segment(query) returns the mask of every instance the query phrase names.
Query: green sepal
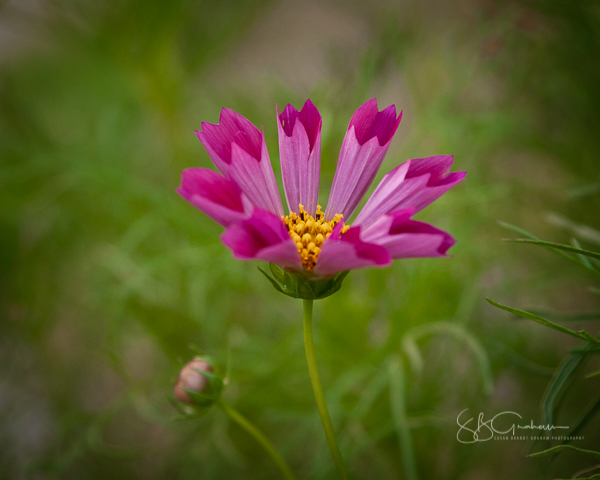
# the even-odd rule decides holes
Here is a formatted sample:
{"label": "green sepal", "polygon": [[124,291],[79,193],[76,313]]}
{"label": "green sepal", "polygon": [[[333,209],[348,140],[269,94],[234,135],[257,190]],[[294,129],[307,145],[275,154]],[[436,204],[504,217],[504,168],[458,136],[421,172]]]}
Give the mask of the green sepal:
{"label": "green sepal", "polygon": [[326,279],[312,280],[303,274],[293,271],[284,269],[272,263],[270,265],[271,276],[261,268],[257,267],[261,272],[268,279],[275,289],[284,294],[293,298],[308,299],[313,300],[325,298],[337,292],[341,287],[343,281],[349,271],[340,272],[332,278]]}

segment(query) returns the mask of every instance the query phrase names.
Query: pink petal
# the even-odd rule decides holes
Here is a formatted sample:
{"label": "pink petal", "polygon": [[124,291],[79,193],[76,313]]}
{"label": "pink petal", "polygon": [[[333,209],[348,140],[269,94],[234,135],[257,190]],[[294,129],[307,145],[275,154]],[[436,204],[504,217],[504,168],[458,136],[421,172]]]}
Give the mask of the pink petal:
{"label": "pink petal", "polygon": [[372,99],[359,108],[352,118],[343,143],[325,215],[327,219],[333,218],[335,214],[341,213],[346,220],[351,216],[375,177],[401,119],[401,113],[396,119],[396,111],[393,105],[378,113],[376,100]]}
{"label": "pink petal", "polygon": [[266,145],[263,138],[261,159],[258,161],[235,143],[232,144],[232,153],[231,162],[228,169],[228,174],[233,181],[239,186],[242,191],[255,206],[271,212],[279,216],[283,215],[283,209],[281,200]]}
{"label": "pink petal", "polygon": [[355,127],[356,138],[361,146],[372,138],[376,136],[381,146],[387,144],[393,136],[400,122],[402,113],[396,118],[396,110],[394,104],[379,112],[378,109],[377,100],[373,98],[361,106],[357,110],[351,119],[348,130],[353,126]]}
{"label": "pink petal", "polygon": [[197,134],[214,163],[225,176],[234,180],[254,205],[268,210],[279,215],[283,215],[283,209],[277,185],[268,154],[263,132],[258,130],[251,122],[241,115],[229,109],[222,109],[218,125],[202,123],[203,130]]}
{"label": "pink petal", "polygon": [[211,124],[207,122],[202,123],[202,131],[195,131],[198,137],[207,151],[211,159],[223,174],[227,174],[227,170],[228,166],[231,162],[232,152],[232,144],[235,143],[240,147],[249,155],[260,161],[261,156],[263,139],[262,134],[247,118],[230,109],[225,108],[221,111],[218,124]]}
{"label": "pink petal", "polygon": [[287,137],[292,137],[295,124],[298,119],[303,126],[308,136],[310,150],[312,150],[317,141],[317,137],[321,130],[322,124],[322,119],[320,114],[315,106],[309,98],[299,113],[291,104],[287,105],[282,113],[277,115],[284,132]]}
{"label": "pink petal", "polygon": [[278,115],[278,123],[280,155],[284,188],[289,210],[297,212],[300,203],[314,217],[318,201],[321,144],[321,117],[318,111],[311,101],[308,99],[299,113],[292,105],[288,104],[282,113]]}
{"label": "pink petal", "polygon": [[453,157],[447,155],[417,159],[413,159],[408,161],[386,174],[361,211],[353,224],[366,227],[377,220],[380,216],[403,208],[413,207],[417,213],[464,179],[466,172],[448,173],[452,165]]}
{"label": "pink petal", "polygon": [[381,267],[388,266],[391,262],[391,257],[385,248],[381,246],[361,240],[360,235],[360,227],[351,227],[346,233],[339,235],[343,224],[339,223],[334,229],[331,235],[324,243],[318,258],[314,273],[318,277],[327,277],[332,276],[341,271],[351,270],[366,267]]}
{"label": "pink petal", "polygon": [[408,208],[385,215],[365,229],[363,236],[364,241],[370,242],[385,247],[393,259],[417,257],[445,257],[448,249],[455,244],[455,239],[449,234],[426,223],[410,220],[410,216],[414,213],[414,208]]}
{"label": "pink petal", "polygon": [[423,175],[430,174],[429,184],[436,185],[443,183],[444,179],[452,166],[454,158],[452,155],[440,155],[430,157],[414,159],[410,160],[410,167],[406,177],[409,178],[417,177]]}
{"label": "pink petal", "polygon": [[234,257],[243,260],[262,260],[298,270],[302,270],[301,260],[296,246],[288,234],[287,228],[280,218],[268,211],[255,208],[251,217],[232,224],[221,236],[221,240],[233,253]]}
{"label": "pink petal", "polygon": [[252,208],[250,202],[245,198],[237,185],[232,181],[213,171],[201,168],[189,168],[182,171],[181,185],[176,191],[189,202],[208,216],[225,227],[234,222],[248,216]]}

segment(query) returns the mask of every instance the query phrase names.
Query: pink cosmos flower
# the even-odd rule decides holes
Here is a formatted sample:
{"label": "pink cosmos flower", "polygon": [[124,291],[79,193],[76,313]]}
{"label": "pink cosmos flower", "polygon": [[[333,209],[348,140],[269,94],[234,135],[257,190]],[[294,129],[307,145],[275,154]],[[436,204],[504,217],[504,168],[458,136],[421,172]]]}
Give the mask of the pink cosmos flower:
{"label": "pink cosmos flower", "polygon": [[327,206],[324,213],[318,203],[322,121],[319,112],[309,99],[299,111],[289,104],[277,115],[282,176],[289,214],[285,214],[262,131],[241,115],[229,109],[222,109],[218,124],[202,123],[202,130],[195,132],[220,172],[201,168],[190,168],[183,171],[178,193],[193,205],[226,228],[220,239],[240,260],[262,260],[302,274],[311,280],[330,278],[340,272],[366,267],[386,267],[395,259],[414,257],[443,257],[456,241],[449,233],[410,218],[464,179],[466,172],[449,173],[454,156],[445,155],[409,160],[385,175],[356,218],[348,222],[376,175],[401,119],[393,104],[379,112],[376,99],[371,99],[359,108],[351,118],[342,146]]}

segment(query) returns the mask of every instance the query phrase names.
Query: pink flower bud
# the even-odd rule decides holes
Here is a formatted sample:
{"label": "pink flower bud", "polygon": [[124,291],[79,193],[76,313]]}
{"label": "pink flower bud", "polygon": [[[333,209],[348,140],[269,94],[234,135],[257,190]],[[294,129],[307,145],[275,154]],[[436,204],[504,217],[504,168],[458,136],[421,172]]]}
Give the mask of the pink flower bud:
{"label": "pink flower bud", "polygon": [[185,389],[198,393],[203,393],[209,385],[209,379],[200,372],[204,372],[213,373],[213,367],[206,361],[196,357],[185,365],[182,369],[178,377],[174,390],[174,395],[177,400],[183,403],[190,404],[195,403],[193,398]]}

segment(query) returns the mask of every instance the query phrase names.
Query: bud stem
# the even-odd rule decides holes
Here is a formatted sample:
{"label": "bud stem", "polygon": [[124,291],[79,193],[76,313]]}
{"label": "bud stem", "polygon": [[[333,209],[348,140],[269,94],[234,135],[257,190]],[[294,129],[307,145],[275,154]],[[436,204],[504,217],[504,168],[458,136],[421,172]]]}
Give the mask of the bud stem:
{"label": "bud stem", "polygon": [[274,446],[262,432],[239,412],[221,398],[215,403],[226,415],[248,433],[264,448],[283,475],[286,480],[295,480],[295,477],[286,461],[284,459],[277,451]]}
{"label": "bud stem", "polygon": [[348,480],[348,475],[344,463],[336,438],[334,430],[328,411],[320,379],[315,355],[312,328],[313,299],[308,300],[303,300],[304,313],[303,317],[305,349],[309,373],[317,405],[329,447],[337,470],[339,475],[342,480]]}

